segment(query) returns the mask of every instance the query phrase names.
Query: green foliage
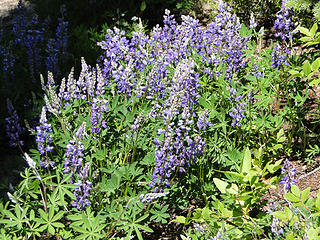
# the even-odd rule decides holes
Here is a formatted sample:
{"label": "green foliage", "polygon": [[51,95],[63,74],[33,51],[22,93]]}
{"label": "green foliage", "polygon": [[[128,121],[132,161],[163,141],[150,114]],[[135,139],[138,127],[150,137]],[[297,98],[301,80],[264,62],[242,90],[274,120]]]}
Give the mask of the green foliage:
{"label": "green foliage", "polygon": [[272,27],[273,26],[273,22],[275,18],[275,14],[280,10],[282,2],[281,0],[274,0],[270,1],[266,0],[256,0],[252,1],[246,0],[227,0],[226,2],[232,7],[237,15],[242,21],[248,25],[249,25],[249,21],[250,19],[251,13],[253,13],[260,27],[263,26],[268,29]]}
{"label": "green foliage", "polygon": [[320,1],[316,0],[317,1],[309,0],[288,0],[287,3],[288,6],[292,7],[296,10],[302,12],[306,13],[304,14],[307,15],[311,13],[309,12],[312,12],[314,20],[317,21],[319,21],[320,17]]}
{"label": "green foliage", "polygon": [[[81,98],[61,99],[57,105],[59,86],[55,85],[48,74],[48,81],[42,83],[47,111],[47,119],[51,126],[54,151],[42,154],[36,149],[29,150],[31,158],[25,155],[28,166],[21,174],[21,183],[8,194],[9,201],[0,204],[0,237],[7,239],[39,238],[46,239],[129,239],[133,237],[140,240],[154,233],[154,226],[180,223],[190,227],[181,238],[186,239],[210,239],[216,236],[224,239],[302,239],[305,233],[311,240],[319,238],[320,192],[315,200],[309,197],[310,187],[302,191],[294,184],[284,196],[286,202],[271,213],[265,197],[270,189],[276,189],[281,177],[280,171],[282,159],[293,157],[297,149],[310,158],[320,153],[317,145],[308,145],[305,125],[309,87],[317,85],[320,80],[314,77],[320,66],[319,53],[315,50],[309,55],[289,59],[291,65],[274,68],[272,64],[275,41],[270,46],[262,47],[263,36],[242,25],[239,35],[251,39],[244,50],[245,65],[238,71],[234,71],[231,79],[227,78],[228,69],[224,62],[209,65],[191,46],[189,59],[195,62],[194,75],[199,76],[201,87],[195,91],[200,97],[190,113],[190,126],[186,131],[191,135],[187,137],[174,130],[169,134],[176,134],[183,139],[182,145],[187,147],[193,137],[201,137],[205,145],[200,154],[187,163],[183,170],[179,162],[170,179],[169,193],[161,199],[142,201],[140,197],[154,190],[148,186],[153,181],[152,174],[156,166],[155,159],[156,152],[155,139],[164,143],[165,137],[157,132],[169,128],[169,124],[158,115],[164,111],[161,105],[166,101],[156,94],[151,101],[146,95],[137,96],[140,88],[145,86],[158,63],[154,61],[133,76],[135,86],[130,94],[118,92],[119,88],[111,76],[103,94],[95,97],[89,94]],[[108,28],[115,26],[128,30],[125,37],[132,38],[132,31],[139,30],[142,38],[148,34],[143,21],[139,17],[137,22],[129,24],[122,11],[108,12],[87,23],[81,23],[83,17],[103,6],[103,1],[96,1],[97,5],[78,16],[71,14],[75,21],[70,38],[80,40],[71,46],[79,56],[74,55],[75,62],[81,54],[90,55],[93,62],[98,49],[91,45],[93,41],[102,41]],[[86,197],[90,205],[76,208],[81,199],[76,191],[81,183],[80,169],[70,172],[66,169],[67,150],[75,143],[82,146],[81,167],[87,167],[86,183],[90,183],[92,190]],[[71,71],[67,79],[61,80],[70,89],[78,74],[80,80],[97,79],[103,75],[98,64],[94,71],[89,72],[89,67],[82,58],[82,70]],[[306,47],[317,47],[319,43],[319,34],[315,25],[310,29],[300,27],[300,32],[304,35],[301,39]],[[95,131],[92,118],[93,102],[103,101],[109,110],[101,111],[98,122],[101,131]],[[261,12],[267,3],[266,12],[274,14],[279,5],[279,1],[269,2],[257,1],[251,3],[254,11]],[[152,13],[158,0],[141,1],[135,7],[141,16]],[[243,101],[245,116],[240,119],[238,124],[233,124],[231,113],[237,108],[239,100]],[[248,15],[248,1],[232,1],[235,11],[241,10],[244,18]],[[180,62],[165,65],[169,79],[173,79],[180,70]],[[181,9],[188,9],[194,1],[167,1]],[[55,2],[45,1],[36,6],[45,6],[49,9],[36,9],[44,14],[48,11],[54,11]],[[199,116],[206,113],[210,122],[204,132],[200,129]],[[286,233],[280,236],[270,230],[275,219],[281,222],[278,227]],[[78,7],[75,1],[69,1],[66,8],[88,7],[89,2],[80,1]],[[172,125],[183,122],[184,116],[178,114],[172,118]],[[231,95],[226,85],[235,89],[238,100],[230,101]],[[76,136],[82,126],[85,133],[80,145]],[[52,161],[56,164],[52,167],[39,167],[43,161]],[[187,153],[182,153],[178,161],[188,159]],[[106,20],[110,16],[118,18],[111,23]],[[97,22],[101,23],[98,28],[89,24]],[[172,87],[170,81],[165,90],[169,91]],[[102,127],[102,119],[106,122],[107,127]],[[117,64],[127,69],[122,61]]]}
{"label": "green foliage", "polygon": [[[210,205],[204,208],[199,208],[186,218],[178,216],[174,221],[188,225],[192,223],[198,223],[205,226],[203,231],[200,235],[198,230],[189,229],[187,235],[194,239],[209,239],[215,236],[226,237],[233,239],[257,239],[264,234],[262,229],[267,219],[267,215],[256,207],[264,202],[260,199],[267,191],[270,187],[274,188],[274,184],[277,180],[277,177],[267,178],[281,167],[281,159],[275,163],[268,162],[267,164],[263,164],[260,159],[251,158],[252,153],[247,147],[243,153],[243,158],[239,167],[237,165],[238,171],[222,171],[228,179],[224,180],[215,177],[214,182],[217,188],[220,192],[220,196],[216,201],[210,202]],[[255,155],[262,157],[262,150]]]}

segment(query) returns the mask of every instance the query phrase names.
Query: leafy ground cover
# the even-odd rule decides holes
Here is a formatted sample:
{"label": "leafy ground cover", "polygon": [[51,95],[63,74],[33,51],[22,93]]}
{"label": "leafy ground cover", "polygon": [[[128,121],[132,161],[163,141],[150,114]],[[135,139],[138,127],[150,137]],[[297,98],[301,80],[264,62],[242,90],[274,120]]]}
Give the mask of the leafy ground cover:
{"label": "leafy ground cover", "polygon": [[[320,62],[319,51],[320,35],[317,22],[310,28],[299,26],[292,20],[294,11],[283,2],[274,22],[274,36],[268,45],[262,46],[266,31],[259,28],[252,14],[249,25],[242,24],[226,3],[219,5],[211,22],[206,27],[193,17],[181,15],[181,23],[166,9],[161,23],[148,32],[139,17],[135,19],[128,33],[117,27],[105,29],[104,36],[96,43],[102,53],[94,65],[81,58],[81,67],[72,68],[64,74],[70,58],[68,51],[68,23],[65,19],[67,8],[61,7],[55,31],[46,31],[46,23],[40,23],[36,16],[26,16],[21,5],[12,30],[1,47],[2,79],[9,86],[23,76],[28,76],[43,92],[24,106],[33,109],[24,125],[11,99],[7,100],[6,132],[11,146],[21,150],[26,166],[21,173],[20,182],[8,190],[7,197],[0,200],[0,236],[4,239],[256,239],[319,239],[320,193],[311,192],[311,184],[303,185],[304,179],[309,179],[310,184],[319,175],[316,160],[320,152],[318,139],[319,109],[316,86],[320,83],[319,72]],[[27,134],[35,142],[31,145],[22,136]],[[297,48],[304,52],[297,55]],[[24,66],[21,74],[19,66]]]}

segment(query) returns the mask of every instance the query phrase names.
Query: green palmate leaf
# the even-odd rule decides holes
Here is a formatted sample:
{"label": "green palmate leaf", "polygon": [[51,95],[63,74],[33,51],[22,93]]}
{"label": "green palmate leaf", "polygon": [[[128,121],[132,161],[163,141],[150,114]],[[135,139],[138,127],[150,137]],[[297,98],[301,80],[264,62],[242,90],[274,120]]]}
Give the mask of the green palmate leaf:
{"label": "green palmate leaf", "polygon": [[213,181],[218,189],[219,189],[221,193],[226,193],[226,188],[228,185],[228,183],[221,180],[217,178],[213,178]]}

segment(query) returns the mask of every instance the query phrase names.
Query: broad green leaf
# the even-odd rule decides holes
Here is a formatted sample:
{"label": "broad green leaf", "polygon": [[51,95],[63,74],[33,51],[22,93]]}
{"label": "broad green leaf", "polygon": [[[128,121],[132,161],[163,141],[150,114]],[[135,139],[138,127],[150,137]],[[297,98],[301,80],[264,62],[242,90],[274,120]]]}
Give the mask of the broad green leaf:
{"label": "broad green leaf", "polygon": [[293,234],[294,233],[289,233],[285,239],[286,240],[295,240],[295,238]]}
{"label": "broad green leaf", "polygon": [[308,29],[304,27],[298,27],[298,29],[301,33],[305,35],[310,36],[310,33]]}
{"label": "broad green leaf", "polygon": [[314,37],[315,34],[318,28],[318,24],[316,23],[314,23],[314,24],[310,30],[310,36],[313,37]]}
{"label": "broad green leaf", "polygon": [[251,168],[251,152],[248,147],[247,147],[245,151],[244,156],[241,167],[241,173],[248,173]]}
{"label": "broad green leaf", "polygon": [[308,76],[311,72],[311,66],[309,61],[306,61],[303,66],[302,69],[303,67],[303,72],[305,76]]}
{"label": "broad green leaf", "polygon": [[292,78],[298,77],[302,77],[303,76],[299,71],[295,70],[289,70],[289,74],[290,73]]}
{"label": "broad green leaf", "polygon": [[231,194],[237,195],[239,190],[237,185],[233,183],[232,183],[231,187],[226,190]]}
{"label": "broad green leaf", "polygon": [[288,219],[287,218],[284,212],[282,211],[277,211],[270,214],[277,218],[283,221],[283,222],[287,222]]}
{"label": "broad green leaf", "polygon": [[309,85],[311,86],[315,86],[319,84],[320,82],[320,76],[319,78],[311,81]]}
{"label": "broad green leaf", "polygon": [[301,201],[304,202],[307,200],[309,195],[310,191],[311,188],[309,187],[305,189],[301,192]]}
{"label": "broad green leaf", "polygon": [[283,196],[288,200],[292,202],[299,202],[299,200],[300,200],[298,196],[295,196],[295,195],[291,193],[287,193],[287,194]]}
{"label": "broad green leaf", "polygon": [[299,187],[295,185],[291,185],[291,191],[295,196],[300,197],[300,192]]}
{"label": "broad green leaf", "polygon": [[186,218],[183,216],[177,216],[176,219],[172,220],[172,222],[176,222],[185,224],[186,222]]}
{"label": "broad green leaf", "polygon": [[314,70],[314,72],[318,70],[320,66],[320,58],[317,58],[313,63],[312,61],[311,68],[313,72]]}
{"label": "broad green leaf", "polygon": [[205,207],[202,211],[202,215],[205,220],[210,219],[211,218],[211,214],[212,212],[209,208]]}
{"label": "broad green leaf", "polygon": [[213,180],[216,186],[220,191],[220,192],[224,194],[225,192],[226,194],[226,188],[228,185],[228,183],[221,180],[217,178],[213,178]]}
{"label": "broad green leaf", "polygon": [[292,214],[293,215],[291,210],[287,207],[286,206],[284,210],[286,218],[289,220],[292,218]]}
{"label": "broad green leaf", "polygon": [[144,0],[141,4],[140,9],[142,12],[146,9],[147,6],[145,1]]}
{"label": "broad green leaf", "polygon": [[307,232],[308,239],[313,240],[318,240],[320,238],[319,233],[320,233],[320,229],[318,226],[316,229],[313,227],[311,227]]}

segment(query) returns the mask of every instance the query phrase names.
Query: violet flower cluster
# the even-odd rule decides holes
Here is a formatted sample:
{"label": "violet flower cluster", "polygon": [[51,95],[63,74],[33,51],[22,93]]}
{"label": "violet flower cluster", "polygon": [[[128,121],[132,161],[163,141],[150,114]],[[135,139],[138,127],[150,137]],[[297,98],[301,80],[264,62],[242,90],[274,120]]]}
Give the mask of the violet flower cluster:
{"label": "violet flower cluster", "polygon": [[53,146],[49,144],[51,144],[53,140],[52,137],[52,133],[51,124],[47,123],[46,113],[46,109],[47,108],[43,107],[40,119],[40,125],[36,127],[36,138],[37,148],[41,155],[43,155],[43,156],[45,160],[44,161],[40,161],[40,166],[46,168],[50,166],[52,167],[54,164],[54,162],[49,160],[47,153],[53,151]]}
{"label": "violet flower cluster", "polygon": [[[280,220],[274,216],[273,215],[271,227],[271,232],[279,237],[279,236],[283,234],[284,232],[283,228],[280,225]],[[275,203],[272,203],[269,207],[267,211],[270,214],[276,211],[277,211],[277,207]]]}
{"label": "violet flower cluster", "polygon": [[144,96],[148,99],[165,98],[168,92],[166,90],[167,86],[171,84],[168,75],[168,66],[172,67],[176,67],[181,60],[186,59],[195,54],[200,54],[202,59],[203,65],[207,69],[213,66],[224,65],[227,69],[226,77],[230,80],[234,72],[244,66],[244,62],[243,55],[249,39],[241,37],[239,33],[241,26],[237,17],[229,12],[232,10],[225,5],[220,5],[218,14],[213,23],[209,24],[206,29],[202,29],[199,24],[199,21],[189,16],[182,16],[182,23],[178,25],[168,9],[165,11],[163,28],[157,25],[149,35],[144,34],[142,30],[133,33],[133,37],[130,39],[125,38],[125,32],[118,29],[108,30],[104,41],[97,44],[104,50],[104,55],[101,57],[102,71],[107,81],[116,83],[118,87],[118,92],[130,96],[137,84],[136,79],[138,79],[142,70],[148,69],[144,84],[140,86],[138,97]]}
{"label": "violet flower cluster", "polygon": [[41,21],[39,20],[37,15],[33,14],[32,18],[27,16],[25,7],[21,0],[20,0],[15,11],[11,33],[14,41],[3,41],[4,45],[0,47],[0,56],[2,64],[1,68],[6,75],[6,77],[14,78],[15,64],[19,63],[17,56],[21,56],[21,53],[26,54],[30,77],[34,81],[39,74],[46,67],[48,71],[52,72],[55,76],[59,72],[58,63],[65,53],[67,49],[68,33],[68,22],[64,20],[65,12],[65,8],[63,5],[60,10],[62,17],[58,19],[58,24],[54,38],[46,38],[48,19]]}
{"label": "violet flower cluster", "polygon": [[86,123],[84,122],[79,128],[76,133],[72,140],[69,140],[69,144],[67,145],[67,149],[65,154],[65,158],[64,167],[65,167],[64,172],[67,173],[71,172],[72,173],[71,184],[74,180],[75,174],[80,174],[80,171],[83,164],[83,159],[84,155],[83,150],[84,152],[84,146],[82,142],[86,133]]}
{"label": "violet flower cluster", "polygon": [[[191,129],[194,121],[192,116],[197,116],[193,110],[193,106],[197,104],[197,100],[199,96],[196,89],[200,87],[198,76],[194,72],[195,63],[193,61],[185,59],[182,63],[178,64],[173,79],[173,86],[168,88],[170,95],[163,105],[159,110],[159,115],[157,115],[163,119],[164,128],[158,130],[158,136],[160,137],[154,140],[156,148],[155,157],[156,165],[153,174],[153,180],[149,187],[153,187],[155,192],[162,192],[164,187],[170,187],[170,182],[177,171],[181,172],[185,172],[187,168],[194,159],[202,153],[205,143],[199,135],[191,136]],[[199,130],[204,129],[209,125],[209,121],[206,118],[208,114],[203,114],[198,122]]]}
{"label": "violet flower cluster", "polygon": [[153,201],[162,197],[166,196],[169,192],[164,192],[162,193],[153,193],[141,194],[139,197],[140,202],[145,203],[149,203]]}
{"label": "violet flower cluster", "polygon": [[6,123],[5,127],[6,133],[9,139],[9,144],[11,147],[22,146],[24,145],[24,143],[22,139],[21,140],[22,135],[25,131],[25,128],[20,125],[20,120],[16,110],[14,108],[10,100],[8,98],[7,105],[9,116],[10,117],[5,118]]}
{"label": "violet flower cluster", "polygon": [[40,73],[43,52],[41,51],[42,45],[45,41],[44,34],[46,30],[47,22],[40,23],[37,15],[34,15],[31,20],[28,20],[25,13],[26,12],[25,8],[22,3],[22,1],[19,1],[17,9],[17,14],[15,15],[14,22],[12,30],[12,33],[15,39],[14,42],[15,45],[19,45],[26,49],[26,51],[28,58],[28,63],[31,76],[33,78]]}
{"label": "violet flower cluster", "polygon": [[226,88],[229,92],[229,96],[228,100],[232,102],[235,106],[231,109],[231,112],[229,112],[229,116],[232,117],[232,126],[236,126],[239,127],[242,125],[240,124],[241,120],[245,117],[244,111],[245,113],[245,108],[246,104],[247,103],[239,101],[244,97],[241,95],[237,95],[237,90],[230,87]]}
{"label": "violet flower cluster", "polygon": [[78,187],[74,189],[74,195],[76,198],[77,199],[73,201],[72,206],[77,208],[79,210],[84,210],[86,206],[92,205],[91,204],[89,198],[90,193],[92,189],[92,184],[88,179],[89,175],[90,165],[89,163],[86,163],[79,174],[79,180],[74,184],[78,186]]}
{"label": "violet flower cluster", "polygon": [[67,49],[68,33],[68,22],[63,20],[66,13],[66,9],[64,4],[60,8],[60,12],[62,16],[61,18],[58,18],[58,25],[56,29],[56,34],[55,38],[52,38],[48,40],[47,45],[47,51],[46,49],[47,54],[46,63],[47,71],[51,72],[55,75],[59,73],[58,64],[60,57],[64,55]]}
{"label": "violet flower cluster", "polygon": [[15,58],[10,48],[6,47],[0,46],[0,54],[2,61],[2,69],[3,73],[8,75],[12,77],[14,76],[14,75],[13,71],[15,62]]}
{"label": "violet flower cluster", "polygon": [[71,183],[76,182],[75,185],[79,186],[74,189],[74,195],[76,199],[73,201],[72,206],[77,207],[78,210],[83,210],[87,206],[91,204],[89,200],[90,191],[92,190],[92,184],[89,180],[90,163],[86,163],[83,167],[83,161],[84,153],[83,155],[84,147],[81,141],[83,140],[86,134],[86,124],[85,122],[80,126],[72,140],[70,140],[67,146],[67,150],[65,154],[65,162],[64,164],[65,168],[64,172],[71,172],[72,176],[70,182]]}
{"label": "violet flower cluster", "polygon": [[92,100],[91,113],[90,123],[92,124],[91,127],[91,133],[95,134],[99,134],[101,131],[101,126],[103,129],[107,129],[106,120],[103,119],[103,113],[109,110],[108,106],[107,108],[107,103],[108,101],[104,99],[100,100],[100,99],[95,98]]}
{"label": "violet flower cluster", "polygon": [[291,164],[288,160],[285,160],[284,164],[281,170],[281,174],[282,174],[285,176],[281,179],[280,184],[283,184],[285,189],[288,190],[292,189],[291,188],[291,185],[297,185],[298,180],[296,178],[296,170]]}
{"label": "violet flower cluster", "polygon": [[290,56],[291,52],[289,48],[281,48],[281,45],[277,43],[276,43],[272,52],[272,60],[271,58],[272,64],[272,68],[280,70],[281,67],[284,66],[289,66],[289,64],[287,60],[289,54]]}
{"label": "violet flower cluster", "polygon": [[276,19],[273,27],[276,29],[275,37],[280,37],[283,41],[287,41],[292,39],[293,37],[293,32],[294,22],[292,21],[293,13],[293,8],[290,8],[286,6],[286,2],[287,1],[283,0],[281,9],[276,15]]}
{"label": "violet flower cluster", "polygon": [[276,18],[274,25],[275,31],[276,29],[275,37],[280,37],[281,39],[281,45],[277,43],[275,45],[272,54],[272,68],[280,70],[281,67],[285,65],[288,66],[289,64],[287,61],[288,55],[292,54],[288,46],[291,39],[292,39],[293,35],[293,30],[294,24],[292,20],[293,13],[292,8],[287,8],[285,0],[283,0],[281,10],[277,13]]}

